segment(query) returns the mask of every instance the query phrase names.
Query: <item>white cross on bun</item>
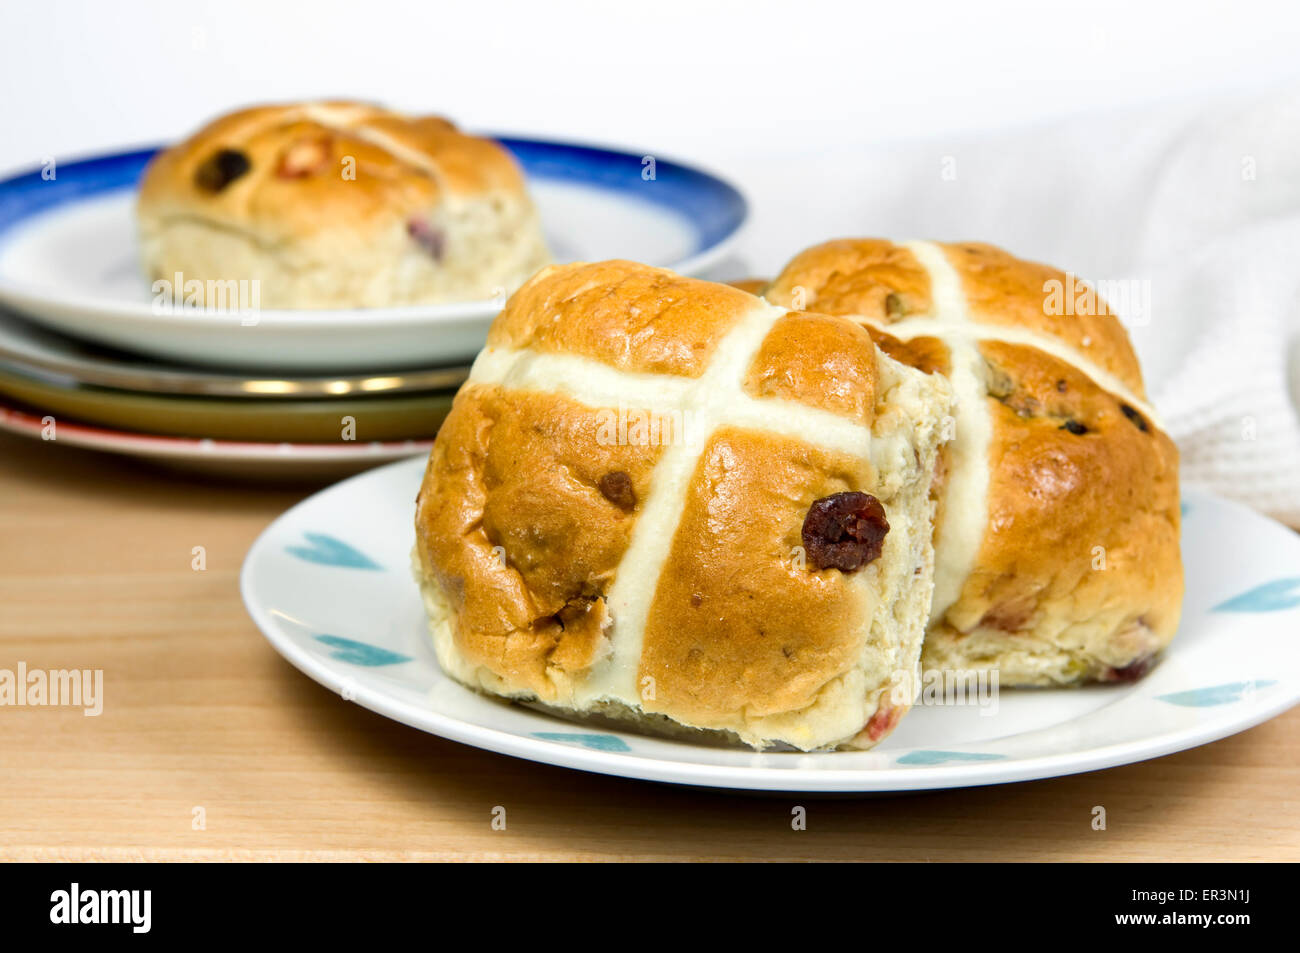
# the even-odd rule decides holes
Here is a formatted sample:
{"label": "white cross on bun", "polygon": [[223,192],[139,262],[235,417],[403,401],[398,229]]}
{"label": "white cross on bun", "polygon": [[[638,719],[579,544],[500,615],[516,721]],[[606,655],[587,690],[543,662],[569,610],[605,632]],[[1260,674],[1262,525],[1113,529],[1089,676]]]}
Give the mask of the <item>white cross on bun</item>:
{"label": "white cross on bun", "polygon": [[940,445],[951,430],[952,391],[946,379],[914,369],[881,353],[861,324],[839,317],[791,311],[736,289],[627,261],[547,267],[509,300],[438,436],[417,501],[415,563],[440,664],[451,676],[483,692],[536,702],[571,715],[614,717],[653,731],[717,734],[758,747],[781,744],[804,750],[842,745],[868,748],[891,731],[910,703],[932,594],[934,483]]}
{"label": "white cross on bun", "polygon": [[943,486],[936,523],[936,587],[923,659],[926,669],[998,671],[1001,685],[1053,685],[1134,679],[1143,675],[1177,630],[1184,587],[1179,542],[1178,454],[1146,400],[1138,363],[1123,327],[1101,298],[1057,269],[1022,261],[992,246],[860,239],[828,242],[800,253],[762,293],[773,303],[853,317],[893,358],[951,379],[956,400],[956,436],[942,454]]}
{"label": "white cross on bun", "polygon": [[489,298],[511,292],[549,259],[536,212],[514,159],[497,143],[461,133],[445,119],[410,117],[361,103],[331,102],[256,107],[226,115],[153,158],[144,174],[137,207],[143,267],[150,280],[259,281],[260,307],[316,309],[396,306]]}

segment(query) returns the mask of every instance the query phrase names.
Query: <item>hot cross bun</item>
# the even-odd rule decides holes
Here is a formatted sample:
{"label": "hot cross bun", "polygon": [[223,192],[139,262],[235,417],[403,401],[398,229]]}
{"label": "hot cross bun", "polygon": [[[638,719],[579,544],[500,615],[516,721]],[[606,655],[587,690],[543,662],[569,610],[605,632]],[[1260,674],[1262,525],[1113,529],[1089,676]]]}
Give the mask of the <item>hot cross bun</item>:
{"label": "hot cross bun", "polygon": [[762,293],[773,303],[851,317],[897,360],[950,379],[956,399],[956,438],[942,453],[943,485],[936,522],[936,585],[923,657],[927,669],[997,671],[1002,685],[1051,685],[1134,679],[1145,673],[1178,628],[1183,590],[1177,450],[1146,398],[1137,360],[1122,324],[1094,289],[1056,269],[1023,261],[989,245],[850,239],[817,245],[796,256]]}
{"label": "hot cross bun", "polygon": [[951,389],[944,378],[920,372],[880,352],[863,326],[843,318],[788,310],[734,288],[624,261],[545,268],[509,300],[435,442],[417,502],[415,563],[440,664],[453,677],[484,692],[537,702],[566,713],[630,719],[642,729],[720,734],[759,747],[781,744],[805,750],[841,745],[869,747],[891,731],[911,701],[932,588],[932,492],[939,446],[951,430]]}
{"label": "hot cross bun", "polygon": [[538,217],[514,158],[498,143],[461,133],[446,119],[410,117],[360,103],[334,102],[255,107],[227,115],[153,158],[143,177],[137,208],[144,269],[151,280],[259,281],[259,307],[316,309],[393,306],[490,298],[513,290],[549,259]]}

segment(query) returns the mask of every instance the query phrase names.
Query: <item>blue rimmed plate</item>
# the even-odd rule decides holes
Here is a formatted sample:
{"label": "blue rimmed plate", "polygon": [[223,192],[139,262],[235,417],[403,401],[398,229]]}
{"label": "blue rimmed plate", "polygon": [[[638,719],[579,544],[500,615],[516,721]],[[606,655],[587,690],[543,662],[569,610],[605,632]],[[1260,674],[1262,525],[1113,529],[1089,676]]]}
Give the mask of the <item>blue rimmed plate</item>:
{"label": "blue rimmed plate", "polygon": [[[239,314],[196,311],[161,315],[152,308],[150,288],[139,269],[133,208],[135,185],[154,150],[148,149],[57,164],[0,181],[0,304],[65,333],[116,347],[196,364],[292,370],[361,370],[452,363],[474,357],[501,302],[492,300],[388,309],[260,311],[254,324]],[[539,209],[553,254],[561,261],[627,258],[692,274],[718,261],[732,245],[747,217],[747,203],[735,186],[702,170],[660,158],[566,143],[506,138],[500,140],[520,161]]]}
{"label": "blue rimmed plate", "polygon": [[467,744],[535,761],[625,777],[722,788],[818,792],[881,792],[960,787],[1050,777],[1114,766],[1179,751],[1241,731],[1284,711],[1300,700],[1300,536],[1236,504],[1198,493],[1187,496],[1183,539],[1188,591],[1180,633],[1158,666],[1140,683],[1069,690],[1026,690],[968,694],[963,705],[953,694],[925,693],[894,734],[872,752],[766,753],[648,737],[574,723],[470,692],[441,673],[427,637],[421,601],[409,570],[415,498],[425,462],[416,458],[371,471],[312,496],[276,520],[255,543],[244,562],[241,581],[246,607],[271,644],[296,667],[349,700],[409,725]]}

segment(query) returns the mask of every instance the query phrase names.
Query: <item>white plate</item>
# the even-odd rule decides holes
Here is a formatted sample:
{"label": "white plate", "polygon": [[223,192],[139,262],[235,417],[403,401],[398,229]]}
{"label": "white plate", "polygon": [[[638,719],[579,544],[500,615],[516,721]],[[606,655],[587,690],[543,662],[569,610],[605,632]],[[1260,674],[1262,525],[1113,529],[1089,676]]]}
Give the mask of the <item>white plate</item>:
{"label": "white plate", "polygon": [[1294,705],[1300,696],[1300,536],[1243,507],[1206,495],[1190,495],[1185,504],[1184,548],[1188,591],[1181,632],[1152,674],[1136,684],[1057,690],[1002,691],[994,707],[917,706],[883,744],[871,752],[769,753],[667,740],[576,724],[468,691],[441,673],[426,634],[423,608],[409,569],[415,498],[425,461],[411,460],[380,468],[326,489],[285,513],[260,536],[245,559],[241,579],[244,600],[254,620],[277,650],[310,677],[368,708],[406,724],[464,743],[545,763],[640,779],[724,788],[818,792],[876,792],[958,787],[1049,777],[1129,763],[1209,742],[1260,723]]}
{"label": "white plate", "polygon": [[202,439],[144,434],[73,423],[37,415],[0,403],[0,430],[39,440],[49,441],[53,447],[68,446],[136,457],[179,470],[250,479],[314,479],[336,478],[369,468],[418,455],[422,462],[433,442],[416,440],[346,444],[275,443]]}
{"label": "white plate", "polygon": [[[50,179],[39,170],[0,181],[0,303],[54,329],[113,346],[200,365],[289,370],[366,370],[464,361],[475,356],[501,300],[383,309],[259,311],[255,315],[188,309],[158,312],[138,262],[133,206],[136,183],[152,149],[59,164]],[[500,139],[524,168],[556,260],[630,259],[695,274],[719,260],[734,241],[747,216],[747,203],[733,185],[698,169],[657,158],[652,179],[643,178],[643,156],[571,144],[518,139]]]}

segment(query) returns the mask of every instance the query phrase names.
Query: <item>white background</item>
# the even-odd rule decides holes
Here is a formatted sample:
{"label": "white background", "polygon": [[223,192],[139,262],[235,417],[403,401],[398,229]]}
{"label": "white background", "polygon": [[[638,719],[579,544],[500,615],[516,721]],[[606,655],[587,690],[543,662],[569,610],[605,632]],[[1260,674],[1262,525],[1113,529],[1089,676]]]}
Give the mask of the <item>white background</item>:
{"label": "white background", "polygon": [[[852,169],[863,151],[901,140],[949,136],[1080,113],[1102,125],[1115,109],[1155,103],[1175,108],[1239,91],[1277,86],[1300,71],[1300,11],[1295,3],[977,2],[950,3],[595,2],[522,3],[342,2],[22,2],[5,0],[0,12],[0,83],[4,93],[0,169],[9,170],[101,150],[175,139],[215,114],[249,102],[330,96],[369,98],[412,111],[444,113],[470,128],[601,142],[704,163],[736,179],[751,195],[756,216],[743,248],[743,267],[769,272],[799,247],[834,233],[881,233],[869,207],[844,206],[816,186],[828,179],[851,186]],[[989,234],[976,220],[961,237],[1016,238]]]}

